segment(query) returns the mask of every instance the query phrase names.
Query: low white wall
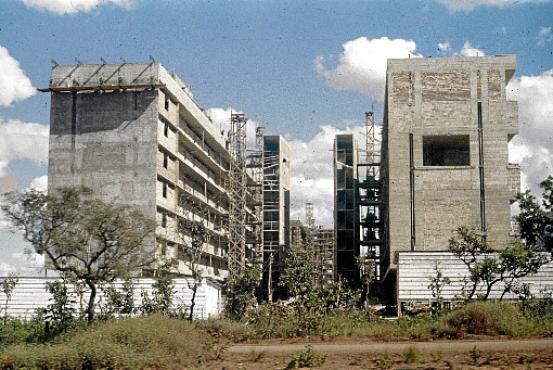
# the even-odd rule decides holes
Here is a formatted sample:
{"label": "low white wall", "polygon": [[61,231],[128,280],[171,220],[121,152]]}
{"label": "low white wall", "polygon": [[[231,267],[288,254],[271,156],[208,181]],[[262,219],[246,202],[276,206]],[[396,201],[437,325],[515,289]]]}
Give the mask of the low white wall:
{"label": "low white wall", "polygon": [[[429,287],[430,279],[436,275],[436,265],[440,270],[445,278],[449,278],[451,283],[443,287],[442,297],[446,301],[452,301],[462,294],[463,278],[468,275],[468,269],[460,258],[449,252],[400,252],[398,262],[398,302],[422,302],[427,303],[435,300]],[[518,280],[521,282],[528,283],[533,296],[537,298],[551,297],[553,290],[553,261],[543,266],[536,274],[534,274]],[[504,288],[503,283],[497,283],[492,289],[489,299],[499,299]],[[485,293],[485,285],[479,284],[476,294]],[[506,294],[504,299],[518,299],[514,294]]]}
{"label": "low white wall", "polygon": [[[8,306],[8,316],[23,319],[29,319],[33,317],[37,308],[45,307],[51,303],[51,295],[47,292],[46,285],[47,281],[54,281],[59,279],[55,278],[31,277],[33,278],[20,278],[15,288]],[[210,317],[218,317],[220,313],[220,285],[204,279],[200,285],[197,292],[194,316],[199,319],[206,319]],[[189,284],[193,283],[193,279],[181,278],[176,278],[175,281],[173,303],[174,308],[181,306],[189,306],[192,294]],[[151,299],[153,291],[152,286],[155,280],[151,278],[138,278],[133,280],[134,286],[134,303],[135,307],[141,306],[142,300],[142,293],[147,292]],[[6,301],[5,295],[0,291],[0,304],[1,316],[4,316],[4,305]],[[99,290],[96,300],[98,311],[98,304],[105,303],[103,292]],[[115,280],[111,285],[120,291],[123,284],[123,280]],[[68,284],[69,291],[74,292],[72,285]],[[85,305],[88,296],[85,292]],[[75,307],[79,308],[79,302],[76,302]],[[6,277],[0,277],[1,282]]]}

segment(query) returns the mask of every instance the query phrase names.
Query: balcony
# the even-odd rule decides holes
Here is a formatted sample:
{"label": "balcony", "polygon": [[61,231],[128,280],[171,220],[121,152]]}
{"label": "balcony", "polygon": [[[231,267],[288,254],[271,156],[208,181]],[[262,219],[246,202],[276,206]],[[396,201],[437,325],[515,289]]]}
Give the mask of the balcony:
{"label": "balcony", "polygon": [[169,180],[173,183],[176,183],[176,175],[175,171],[171,171],[167,169],[162,165],[158,164],[157,167],[157,173],[161,176],[168,180]]}

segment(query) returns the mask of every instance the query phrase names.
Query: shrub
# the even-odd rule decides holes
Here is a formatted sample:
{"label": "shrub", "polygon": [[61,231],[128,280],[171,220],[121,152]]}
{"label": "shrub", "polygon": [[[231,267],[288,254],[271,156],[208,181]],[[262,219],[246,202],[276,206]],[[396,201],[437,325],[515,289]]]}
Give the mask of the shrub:
{"label": "shrub", "polygon": [[27,322],[15,319],[12,319],[5,324],[0,326],[0,347],[13,344],[36,342],[44,340],[44,334],[45,328],[44,321],[38,319]]}
{"label": "shrub", "polygon": [[286,368],[287,369],[308,368],[319,367],[323,365],[328,355],[326,354],[319,354],[315,353],[311,345],[307,345],[304,351],[297,352],[293,355],[292,359],[288,364]]}
{"label": "shrub", "polygon": [[420,351],[417,347],[411,346],[409,346],[403,353],[404,357],[404,361],[407,363],[413,363],[421,361],[422,355]]}
{"label": "shrub", "polygon": [[18,345],[5,348],[0,354],[0,364],[5,364],[0,369],[22,368],[29,369],[86,369],[109,368],[123,369],[180,368],[199,365],[215,357],[217,349],[207,336],[195,330],[193,326],[184,322],[154,315],[148,317],[136,318],[105,322],[66,335],[53,344]]}
{"label": "shrub", "polygon": [[513,336],[522,334],[520,330],[526,321],[526,319],[518,307],[514,304],[502,302],[495,303],[485,302],[473,302],[450,312],[443,319],[445,324],[451,327],[455,330],[470,334],[497,335],[509,335]]}

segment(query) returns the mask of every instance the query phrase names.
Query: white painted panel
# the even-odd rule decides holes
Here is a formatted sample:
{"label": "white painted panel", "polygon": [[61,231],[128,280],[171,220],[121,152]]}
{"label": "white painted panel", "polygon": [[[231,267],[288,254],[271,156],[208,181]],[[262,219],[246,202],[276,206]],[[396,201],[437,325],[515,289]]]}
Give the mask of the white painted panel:
{"label": "white painted panel", "polygon": [[[30,319],[35,315],[36,309],[46,306],[51,303],[51,295],[46,291],[46,282],[58,280],[55,278],[47,278],[37,277],[35,278],[20,278],[15,288],[8,306],[8,316],[23,319]],[[220,295],[220,286],[204,279],[199,286],[196,296],[195,317],[203,319],[210,317],[217,317],[219,313]],[[191,287],[194,280],[185,278],[177,278],[175,280],[173,303],[174,308],[189,306],[192,294]],[[153,290],[152,285],[156,279],[149,278],[142,278],[138,279],[133,279],[134,285],[134,303],[135,307],[139,307],[142,302],[142,293],[147,292],[151,298]],[[3,317],[6,299],[5,295],[0,291],[0,305]],[[99,304],[106,302],[100,287],[96,301]],[[111,285],[120,291],[123,284],[123,280],[117,280]],[[70,292],[74,292],[73,286],[69,284],[68,287]],[[88,296],[85,292],[85,305]],[[79,302],[76,302],[75,307],[79,307]],[[4,278],[0,277],[0,281]]]}
{"label": "white painted panel", "polygon": [[[436,273],[436,265],[440,269],[444,276],[451,280],[450,284],[444,286],[442,294],[444,300],[449,301],[454,300],[462,294],[463,279],[468,273],[468,269],[459,258],[449,252],[400,252],[398,266],[398,302],[430,302],[434,300],[429,284],[431,279]],[[553,291],[553,261],[541,267],[540,272],[518,280],[529,284],[532,295],[537,298],[550,297]],[[503,283],[497,283],[493,288],[489,299],[499,299],[503,290]],[[477,290],[477,294],[486,292],[482,283]],[[515,295],[507,294],[504,299],[517,299]]]}

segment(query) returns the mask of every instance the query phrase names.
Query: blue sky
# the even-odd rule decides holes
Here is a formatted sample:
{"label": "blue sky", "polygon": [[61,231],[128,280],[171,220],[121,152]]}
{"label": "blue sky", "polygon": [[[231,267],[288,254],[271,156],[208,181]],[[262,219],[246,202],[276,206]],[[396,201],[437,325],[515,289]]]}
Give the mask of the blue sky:
{"label": "blue sky", "polygon": [[[514,96],[528,105],[521,108],[521,139],[514,158],[526,163],[526,186],[533,188],[543,170],[551,172],[553,146],[542,139],[551,139],[553,107],[547,103],[540,114],[534,114],[532,97],[553,98],[553,78],[546,72],[553,69],[553,2],[545,0],[312,1],[86,0],[0,0],[0,44],[36,88],[48,86],[51,58],[62,64],[74,63],[76,56],[84,63],[96,63],[103,57],[109,62],[118,62],[122,56],[129,61],[146,61],[151,54],[169,70],[174,71],[191,87],[197,101],[205,108],[221,108],[214,115],[232,107],[246,112],[250,118],[263,123],[270,132],[286,135],[292,143],[292,153],[310,159],[300,163],[292,158],[294,215],[302,216],[303,202],[313,200],[321,223],[329,224],[329,184],[331,172],[328,149],[324,147],[336,132],[346,129],[357,130],[364,113],[374,102],[378,118],[382,111],[381,73],[369,76],[371,69],[352,70],[347,62],[374,64],[394,51],[431,56],[479,53],[492,54],[517,54],[518,60]],[[47,175],[46,158],[39,157],[46,140],[21,134],[21,130],[39,132],[28,123],[47,125],[49,120],[49,94],[22,93],[7,104],[0,104],[0,133],[5,134],[0,149],[0,186],[26,188],[33,180]],[[13,154],[18,149],[8,142],[16,139],[27,140],[31,148],[37,148],[35,155]],[[0,67],[0,89],[7,91],[13,87],[1,77],[10,70]],[[318,197],[311,193],[315,183],[323,184]],[[3,233],[0,242],[19,244],[14,237],[7,238]],[[377,44],[371,41],[383,38],[390,39]],[[351,55],[344,48],[349,41]],[[359,83],[368,85],[369,89],[359,88]],[[1,163],[7,163],[2,172]]]}

